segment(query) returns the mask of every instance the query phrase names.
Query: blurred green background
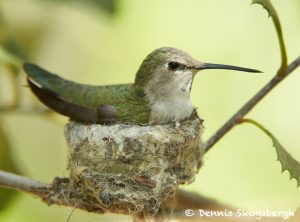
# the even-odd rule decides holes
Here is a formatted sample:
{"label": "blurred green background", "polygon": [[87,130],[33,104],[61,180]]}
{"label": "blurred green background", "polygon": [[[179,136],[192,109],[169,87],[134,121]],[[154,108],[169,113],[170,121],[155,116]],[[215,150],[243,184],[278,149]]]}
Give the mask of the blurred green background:
{"label": "blurred green background", "polygon": [[[238,65],[263,70],[264,74],[251,74],[218,70],[201,72],[195,79],[192,91],[192,100],[205,124],[204,141],[212,134],[243,104],[275,74],[280,62],[279,47],[272,22],[267,16],[267,12],[258,5],[250,6],[251,0],[189,0],[185,1],[167,0],[72,1],[30,0],[0,0],[0,45],[24,59],[38,64],[68,79],[88,84],[109,84],[133,82],[138,67],[146,55],[156,48],[164,46],[172,46],[188,52],[201,61]],[[275,210],[294,209],[300,206],[300,190],[296,188],[295,180],[289,181],[289,173],[285,172],[281,175],[281,168],[270,140],[261,132],[250,125],[243,125],[237,127],[221,140],[204,158],[204,163],[194,183],[182,188],[200,193],[237,207],[254,210],[269,208]],[[0,114],[0,123],[5,133],[10,146],[9,152],[21,174],[50,183],[55,176],[68,176],[66,168],[67,148],[63,134],[63,127],[67,120],[63,117],[45,118],[38,115],[11,112]],[[300,68],[258,105],[248,116],[257,120],[267,127],[296,159],[300,160],[300,105],[299,100]],[[50,207],[26,194],[19,193],[10,205],[0,211],[0,220],[5,222],[66,221],[72,209],[54,206]],[[300,55],[300,0],[291,0],[287,1],[273,0],[272,2],[280,17],[290,61]],[[12,99],[8,68],[0,65],[0,105],[6,106]],[[76,210],[69,221],[131,221],[124,216],[99,215],[90,214]],[[26,87],[21,87],[21,106],[26,107],[39,104]],[[21,81],[20,85],[25,85],[24,73],[20,73]]]}

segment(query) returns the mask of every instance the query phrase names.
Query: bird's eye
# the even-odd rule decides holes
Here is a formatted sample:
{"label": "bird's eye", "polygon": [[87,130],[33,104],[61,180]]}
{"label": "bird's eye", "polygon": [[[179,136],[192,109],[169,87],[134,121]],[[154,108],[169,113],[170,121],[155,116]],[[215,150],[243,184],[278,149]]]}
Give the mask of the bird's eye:
{"label": "bird's eye", "polygon": [[177,62],[172,62],[172,61],[168,63],[168,68],[171,70],[175,70],[179,69],[181,65]]}

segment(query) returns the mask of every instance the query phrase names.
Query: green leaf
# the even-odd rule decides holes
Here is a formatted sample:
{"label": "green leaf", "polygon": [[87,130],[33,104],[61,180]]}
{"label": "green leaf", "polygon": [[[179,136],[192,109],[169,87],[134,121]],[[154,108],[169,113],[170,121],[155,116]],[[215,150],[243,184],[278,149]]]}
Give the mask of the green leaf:
{"label": "green leaf", "polygon": [[[17,168],[14,163],[10,152],[11,146],[5,132],[5,130],[3,127],[3,123],[1,123],[0,128],[0,170],[2,170],[17,173]],[[9,205],[9,204],[15,195],[16,191],[0,188],[0,212]]]}
{"label": "green leaf", "polygon": [[291,180],[292,178],[296,179],[297,185],[298,188],[300,185],[300,164],[297,160],[293,158],[291,154],[286,151],[285,149],[270,131],[263,127],[262,125],[255,121],[250,119],[244,119],[240,122],[243,123],[250,123],[254,125],[260,129],[267,135],[270,137],[276,150],[277,156],[277,160],[281,162],[282,168],[282,172],[286,171],[285,170],[289,171],[289,172],[291,176]]}
{"label": "green leaf", "polygon": [[[55,0],[56,2],[61,3],[65,2],[70,3],[77,3],[86,4],[92,6],[94,6],[105,11],[106,12],[112,15],[112,14],[116,13],[119,0],[87,0],[83,1],[79,0]],[[54,0],[50,0],[52,1]]]}
{"label": "green leaf", "polygon": [[252,0],[252,4],[258,4],[262,5],[264,9],[268,12],[269,16],[272,17],[272,20],[274,24],[279,42],[281,55],[281,65],[277,72],[277,75],[281,76],[285,76],[288,62],[287,54],[281,26],[279,18],[277,13],[270,0]]}

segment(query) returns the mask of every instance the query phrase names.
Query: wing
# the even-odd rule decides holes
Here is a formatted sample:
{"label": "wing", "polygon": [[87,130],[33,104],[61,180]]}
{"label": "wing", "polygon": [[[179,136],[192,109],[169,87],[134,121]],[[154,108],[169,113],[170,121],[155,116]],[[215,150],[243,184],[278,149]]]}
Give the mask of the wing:
{"label": "wing", "polygon": [[24,63],[24,69],[27,74],[27,78],[30,88],[42,103],[57,112],[79,122],[100,123],[114,123],[116,122],[141,124],[148,123],[150,112],[150,110],[143,94],[143,90],[132,84],[107,85],[103,86],[98,86],[76,83],[62,78],[55,74],[49,72],[34,64]]}

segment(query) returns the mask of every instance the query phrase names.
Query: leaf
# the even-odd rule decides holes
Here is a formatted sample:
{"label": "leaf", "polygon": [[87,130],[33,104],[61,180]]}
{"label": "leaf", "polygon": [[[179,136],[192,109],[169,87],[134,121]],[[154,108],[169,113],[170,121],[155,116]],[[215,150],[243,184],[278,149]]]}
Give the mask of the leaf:
{"label": "leaf", "polygon": [[287,54],[281,26],[279,18],[277,13],[270,0],[252,0],[252,4],[258,4],[262,5],[264,9],[268,12],[269,17],[272,17],[272,20],[274,24],[279,42],[281,55],[281,65],[277,72],[277,75],[281,76],[285,76],[288,62]]}
{"label": "leaf", "polygon": [[[5,128],[4,130],[3,125],[2,123],[0,126],[0,170],[2,170],[17,173],[18,170],[13,161],[12,158],[10,151],[11,146],[5,132]],[[0,212],[6,207],[7,207],[15,195],[16,191],[0,188]]]}
{"label": "leaf", "polygon": [[[56,0],[56,2],[61,3],[65,2],[70,3],[76,3],[87,4],[89,5],[98,7],[98,8],[103,10],[111,15],[117,12],[117,7],[119,0],[87,0],[83,1],[79,0]],[[54,0],[50,0],[52,1]]]}
{"label": "leaf", "polygon": [[250,123],[254,125],[260,129],[271,138],[277,154],[277,160],[281,163],[282,167],[282,172],[286,171],[285,170],[289,171],[289,172],[291,176],[291,180],[292,178],[296,179],[297,185],[298,188],[300,185],[300,164],[297,160],[293,158],[291,154],[286,151],[285,149],[270,131],[263,127],[262,125],[255,121],[250,119],[244,119],[240,122],[243,123]]}

